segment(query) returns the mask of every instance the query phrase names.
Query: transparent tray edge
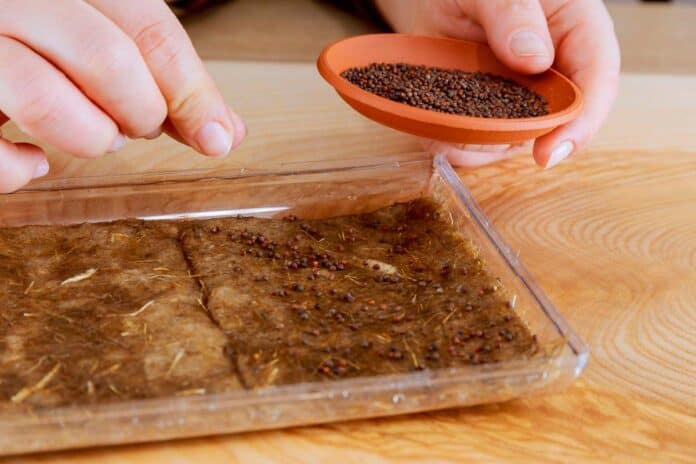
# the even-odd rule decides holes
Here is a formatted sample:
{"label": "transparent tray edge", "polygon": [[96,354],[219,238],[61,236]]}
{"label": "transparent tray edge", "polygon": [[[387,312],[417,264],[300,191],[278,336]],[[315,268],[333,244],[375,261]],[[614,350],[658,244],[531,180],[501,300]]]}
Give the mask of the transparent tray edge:
{"label": "transparent tray edge", "polygon": [[[333,381],[329,384],[299,384],[258,390],[192,397],[137,400],[97,406],[74,406],[41,411],[31,416],[0,415],[0,455],[100,445],[130,443],[283,427],[301,424],[306,425],[343,420],[400,414],[509,399],[569,383],[582,372],[588,357],[588,347],[572,329],[488,221],[464,184],[444,156],[438,154],[433,163],[433,175],[440,176],[448,184],[518,277],[527,287],[564,339],[569,350],[557,356],[533,361],[517,361],[455,369]],[[262,420],[254,427],[236,428],[233,424],[216,428],[191,429],[185,418],[194,414],[224,415],[225,411],[267,407],[290,403],[345,401],[355,401],[356,395],[372,395],[391,405],[379,411],[367,411],[361,414],[340,413],[329,417],[306,420],[288,418],[284,420]],[[492,396],[487,400],[469,400],[465,394],[454,401],[431,404],[408,400],[410,392],[421,390],[432,392],[439,388],[461,389],[477,383],[492,384],[501,379],[518,384],[516,392],[509,395]],[[46,427],[64,431],[67,435],[51,443],[44,441],[32,442],[31,434]],[[109,436],[94,429],[95,424],[103,424],[104,429],[119,427],[132,428]],[[153,433],[137,435],[138,428],[155,425]],[[96,437],[90,433],[82,438],[79,432],[82,427],[103,435]],[[386,164],[382,162],[369,165],[365,169]],[[216,403],[216,408],[211,411],[210,403]],[[265,175],[278,173],[260,172]],[[74,188],[90,188],[82,185]]]}

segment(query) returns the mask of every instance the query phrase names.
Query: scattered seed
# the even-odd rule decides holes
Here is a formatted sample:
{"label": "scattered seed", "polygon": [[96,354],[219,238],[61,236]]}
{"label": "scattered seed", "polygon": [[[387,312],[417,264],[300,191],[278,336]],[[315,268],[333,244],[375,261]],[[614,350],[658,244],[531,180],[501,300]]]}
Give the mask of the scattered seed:
{"label": "scattered seed", "polygon": [[390,359],[399,360],[403,359],[404,357],[403,352],[396,348],[395,346],[391,346],[387,354]]}

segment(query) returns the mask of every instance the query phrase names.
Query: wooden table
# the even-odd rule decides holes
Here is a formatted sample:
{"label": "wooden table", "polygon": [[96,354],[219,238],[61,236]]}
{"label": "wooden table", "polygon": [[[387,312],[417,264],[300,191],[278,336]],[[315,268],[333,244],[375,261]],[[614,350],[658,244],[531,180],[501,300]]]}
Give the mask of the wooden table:
{"label": "wooden table", "polygon": [[[591,359],[584,374],[574,386],[555,395],[517,400],[506,403],[401,417],[256,433],[22,457],[3,462],[141,463],[320,462],[362,463],[367,462],[692,462],[696,452],[696,120],[696,75],[657,75],[625,73],[616,111],[590,148],[552,171],[538,170],[528,155],[476,170],[459,171],[490,218],[570,322],[591,347]],[[372,157],[420,148],[416,140],[369,122],[353,112],[318,78],[312,63],[213,62],[209,64],[224,93],[250,124],[250,137],[237,152],[224,161],[209,161],[164,137],[154,142],[131,142],[121,153],[93,162],[78,161],[61,154],[52,153],[52,177],[190,167],[276,165],[293,159]]]}

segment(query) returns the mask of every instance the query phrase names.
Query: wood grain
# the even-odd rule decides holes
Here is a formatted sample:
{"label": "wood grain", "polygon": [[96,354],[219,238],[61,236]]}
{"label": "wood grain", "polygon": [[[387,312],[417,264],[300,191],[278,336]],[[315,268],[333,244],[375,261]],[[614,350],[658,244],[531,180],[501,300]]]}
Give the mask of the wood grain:
{"label": "wood grain", "polygon": [[[40,455],[3,462],[187,462],[505,462],[694,462],[696,427],[696,350],[692,340],[696,329],[696,149],[696,76],[625,75],[617,108],[591,148],[551,171],[541,171],[525,156],[475,170],[459,171],[489,216],[553,300],[591,347],[590,363],[580,382],[565,392],[501,404],[403,417],[146,445]],[[225,161],[208,161],[164,137],[152,143],[133,142],[121,153],[93,162],[78,161],[61,154],[51,154],[54,176],[213,166],[282,166],[302,159],[372,157],[418,148],[418,141],[371,123],[354,114],[316,76],[312,64],[214,63],[210,65],[226,96],[237,105],[252,127],[249,139],[238,152]],[[286,85],[276,84],[280,73]]]}
{"label": "wood grain", "polygon": [[[460,173],[489,216],[562,312],[590,345],[591,359],[581,381],[562,393],[501,404],[393,418],[154,444],[47,454],[1,460],[8,463],[61,462],[145,463],[246,462],[268,463],[371,462],[692,462],[696,451],[696,349],[693,342],[696,317],[696,76],[623,75],[621,93],[613,115],[589,149],[551,171],[539,171],[526,155],[491,166]],[[120,153],[94,162],[79,161],[51,151],[52,177],[62,177],[201,167],[286,166],[299,160],[368,157],[419,149],[419,141],[368,122],[348,109],[317,76],[311,63],[214,63],[210,64],[225,95],[249,122],[250,138],[226,161],[210,161],[164,137],[152,143],[132,142]],[[199,50],[208,58],[313,61],[319,48],[330,40],[370,29],[352,18],[304,0],[255,2],[239,0],[186,22]],[[626,71],[696,73],[692,50],[696,8],[685,4],[678,7],[610,5],[623,49]],[[19,138],[15,129],[2,131]]]}
{"label": "wood grain", "polygon": [[[696,328],[696,224],[696,158],[688,152],[659,156],[652,152],[599,152],[567,162],[559,172],[534,173],[520,160],[463,174],[465,179],[514,248],[522,250],[520,257],[532,269],[544,288],[552,292],[557,302],[563,301],[564,313],[592,348],[593,362],[584,379],[592,385],[606,385],[668,404],[690,414],[696,413],[693,402],[696,383],[696,350],[692,338]],[[488,186],[502,179],[504,183],[501,189],[492,189]]]}
{"label": "wood grain", "polygon": [[[163,136],[153,142],[139,140],[130,142],[118,153],[95,160],[77,159],[48,148],[51,166],[50,178],[109,175],[176,169],[266,167],[270,169],[288,167],[303,160],[368,158],[382,155],[421,150],[422,146],[417,139],[378,125],[359,115],[349,108],[319,76],[313,64],[248,62],[210,62],[209,66],[225,97],[246,120],[250,134],[243,144],[225,160],[213,160],[199,155],[191,149]],[[696,146],[696,94],[694,90],[695,77],[686,76],[640,75],[626,74],[622,77],[621,89],[614,112],[594,141],[590,151],[630,150],[634,149],[670,152]],[[26,140],[11,123],[3,127],[3,133],[13,140]],[[282,75],[282,85],[277,81]]]}
{"label": "wood grain", "polygon": [[[616,109],[589,150],[549,172],[539,171],[526,156],[476,170],[460,172],[489,216],[553,300],[591,347],[590,363],[580,382],[563,393],[494,405],[394,418],[155,444],[40,455],[5,462],[145,462],[149,463],[240,462],[348,462],[692,462],[696,451],[695,391],[696,243],[696,76],[625,75]],[[311,64],[213,63],[212,68],[227,97],[248,120],[252,134],[240,150],[227,160],[210,162],[164,137],[155,143],[131,142],[121,154],[89,163],[52,153],[53,177],[190,167],[279,166],[302,159],[368,157],[420,148],[416,140],[377,126],[354,114],[318,79]],[[285,2],[270,0],[260,7],[248,0],[237,0],[212,13],[190,19],[187,25],[199,49],[207,58],[313,61],[321,46],[332,39],[366,30],[350,17],[327,11],[309,1]],[[623,50],[626,71],[696,73],[692,50],[696,7],[687,5],[678,7],[610,5]]]}

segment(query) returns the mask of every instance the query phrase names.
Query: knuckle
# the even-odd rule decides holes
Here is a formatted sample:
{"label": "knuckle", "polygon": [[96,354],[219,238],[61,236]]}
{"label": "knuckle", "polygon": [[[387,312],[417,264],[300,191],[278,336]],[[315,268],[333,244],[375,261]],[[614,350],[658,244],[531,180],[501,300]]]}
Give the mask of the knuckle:
{"label": "knuckle", "polygon": [[199,111],[197,111],[197,104],[198,98],[193,94],[188,94],[169,102],[169,118],[176,123],[183,132],[187,132],[195,126],[202,118]]}
{"label": "knuckle", "polygon": [[163,124],[167,117],[167,109],[166,104],[162,98],[158,97],[157,99],[143,105],[144,110],[129,116],[129,120],[125,124],[129,127],[125,127],[122,123],[122,128],[126,134],[132,137],[142,137],[153,132]]}
{"label": "knuckle", "polygon": [[27,89],[26,96],[20,103],[14,118],[20,127],[30,131],[39,127],[43,127],[54,123],[60,119],[62,113],[62,109],[58,102],[58,95],[57,95],[44,86],[35,83]]}
{"label": "knuckle", "polygon": [[500,0],[500,7],[507,12],[513,14],[525,14],[530,12],[535,11],[540,8],[538,0]]}
{"label": "knuckle", "polygon": [[179,118],[183,115],[187,115],[186,119],[197,119],[204,102],[204,97],[202,92],[198,90],[186,90],[178,93],[177,96],[169,101],[169,114],[175,118]]}
{"label": "knuckle", "polygon": [[530,11],[536,9],[539,5],[539,0],[503,0],[503,7],[509,10],[516,11]]}
{"label": "knuckle", "polygon": [[110,42],[93,48],[91,59],[89,61],[92,74],[99,76],[121,75],[131,69],[136,62],[135,57],[136,57],[135,50],[128,46],[128,43],[112,43]]}
{"label": "knuckle", "polygon": [[159,20],[147,24],[139,30],[135,36],[134,41],[140,50],[143,56],[150,61],[155,63],[157,67],[164,68],[176,61],[183,51],[183,41],[181,32],[164,20]]}
{"label": "knuckle", "polygon": [[[166,104],[154,85],[149,83],[142,71],[147,69],[142,64],[141,54],[134,43],[130,41],[121,41],[102,46],[93,46],[90,52],[90,71],[100,86],[110,86],[111,90],[101,103],[106,111],[117,111],[116,115],[124,130],[130,136],[139,137],[153,131],[165,120],[167,113]],[[130,108],[125,115],[122,108]],[[139,111],[132,111],[135,107]]]}
{"label": "knuckle", "polygon": [[162,124],[166,118],[166,114],[165,117],[159,118],[149,118],[146,120],[138,121],[136,126],[129,130],[124,132],[130,137],[138,138],[146,136],[155,132]]}

